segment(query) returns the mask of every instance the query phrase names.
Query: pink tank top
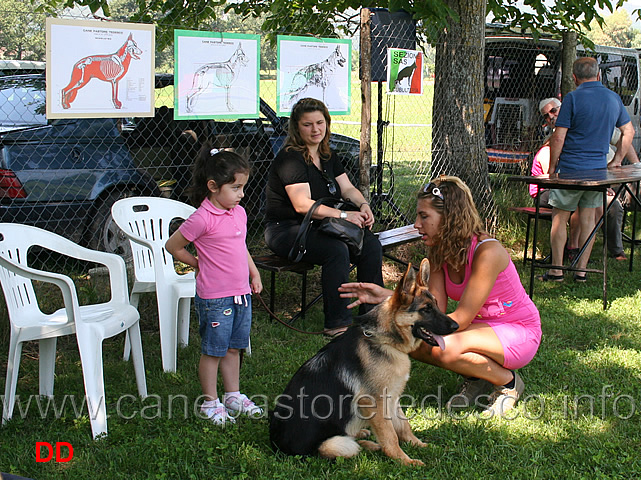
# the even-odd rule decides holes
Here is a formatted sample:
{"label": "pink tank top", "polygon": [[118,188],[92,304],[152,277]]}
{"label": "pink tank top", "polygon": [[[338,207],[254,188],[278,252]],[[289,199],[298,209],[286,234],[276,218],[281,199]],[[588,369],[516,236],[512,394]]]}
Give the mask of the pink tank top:
{"label": "pink tank top", "polygon": [[[543,172],[541,164],[541,158],[546,157],[547,159],[547,163],[549,166],[550,149],[549,145],[545,145],[538,151],[533,160],[531,171],[531,176],[537,176],[548,172]],[[539,189],[538,185],[533,184],[529,184],[529,193],[532,198],[536,197],[538,193]]]}
{"label": "pink tank top", "polygon": [[[511,258],[505,270],[500,272],[487,300],[477,315],[474,322],[510,321],[515,318],[521,321],[531,316],[532,312],[537,310],[524,288]],[[485,241],[499,241],[495,239],[488,239],[478,242],[476,235],[472,240],[468,255],[468,260],[465,266],[464,279],[460,284],[453,283],[449,275],[447,264],[443,264],[446,292],[447,296],[455,301],[459,301],[468,282],[471,274],[473,258],[477,247]]]}

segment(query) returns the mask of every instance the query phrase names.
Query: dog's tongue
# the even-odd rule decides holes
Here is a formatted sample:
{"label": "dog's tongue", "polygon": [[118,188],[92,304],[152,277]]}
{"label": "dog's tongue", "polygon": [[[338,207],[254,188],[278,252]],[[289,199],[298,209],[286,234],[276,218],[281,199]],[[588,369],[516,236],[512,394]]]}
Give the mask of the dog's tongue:
{"label": "dog's tongue", "polygon": [[433,338],[437,343],[441,350],[445,350],[445,343],[443,337],[440,335],[432,333],[432,336]]}

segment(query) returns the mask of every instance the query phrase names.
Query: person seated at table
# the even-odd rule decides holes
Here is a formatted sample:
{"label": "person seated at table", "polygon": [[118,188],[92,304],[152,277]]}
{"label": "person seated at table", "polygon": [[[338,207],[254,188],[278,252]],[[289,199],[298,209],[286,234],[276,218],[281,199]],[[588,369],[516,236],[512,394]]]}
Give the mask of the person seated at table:
{"label": "person seated at table", "polygon": [[[360,211],[344,211],[321,204],[314,213],[313,219],[318,220],[328,217],[343,218],[365,229],[362,253],[357,256],[351,255],[346,244],[340,239],[331,237],[312,227],[307,237],[306,248],[302,261],[322,266],[321,281],[325,321],[324,330],[326,336],[333,337],[342,334],[352,322],[351,312],[347,308],[349,301],[339,296],[338,287],[349,280],[350,264],[356,264],[358,280],[373,282],[382,286],[382,245],[370,229],[374,222],[373,212],[361,192],[351,183],[336,153],[331,151],[329,145],[331,117],[325,103],[311,98],[303,98],[294,105],[289,121],[288,134],[284,145],[275,158],[269,171],[266,189],[266,221],[265,238],[267,246],[279,256],[286,257],[291,249],[305,215],[317,199],[329,197],[352,201]],[[369,307],[364,307],[360,313],[365,313]]]}
{"label": "person seated at table", "polygon": [[[459,392],[447,402],[447,409],[483,405],[482,396],[491,390],[491,394],[484,397],[487,402],[486,411],[493,415],[502,415],[513,407],[524,391],[524,382],[516,370],[522,368],[532,360],[539,347],[541,339],[541,324],[539,312],[522,285],[517,271],[508,253],[502,245],[485,231],[468,186],[457,177],[442,175],[421,189],[417,196],[417,217],[414,225],[422,236],[423,243],[427,246],[430,263],[429,291],[434,295],[438,309],[446,313],[449,297],[459,303],[448,315],[460,325],[457,331],[442,338],[444,348],[434,347],[423,342],[419,349],[410,354],[414,359],[456,372],[465,377]],[[341,297],[358,299],[349,306],[381,303],[394,293],[376,284],[355,282],[341,285]]]}
{"label": "person seated at table", "polygon": [[[628,260],[624,252],[621,232],[623,219],[623,207],[617,199],[608,209],[608,225],[607,230],[609,255],[619,261]],[[570,233],[568,241],[564,248],[564,257],[572,261],[579,252],[579,238],[581,234],[581,226],[579,220],[579,216],[573,213],[570,217]],[[560,99],[552,97],[542,100],[539,104],[539,108],[548,128],[554,129],[561,105]],[[534,157],[531,172],[532,176],[548,173],[550,153],[549,137]],[[612,135],[608,152],[608,164],[613,160],[620,137],[620,130],[615,128]],[[550,189],[543,189],[540,194],[539,201],[541,207],[552,208],[549,204]],[[631,164],[639,161],[637,154],[631,143],[625,157]],[[602,204],[595,209],[595,223],[599,221],[603,214]],[[538,192],[538,185],[530,184],[530,194],[534,199]],[[614,195],[614,190],[608,189],[608,205],[612,202]]]}

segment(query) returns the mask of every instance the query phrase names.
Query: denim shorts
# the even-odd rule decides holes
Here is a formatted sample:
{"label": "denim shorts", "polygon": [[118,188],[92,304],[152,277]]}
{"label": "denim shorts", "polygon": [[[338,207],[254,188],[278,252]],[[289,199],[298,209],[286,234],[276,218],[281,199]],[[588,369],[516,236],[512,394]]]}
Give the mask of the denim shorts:
{"label": "denim shorts", "polygon": [[603,193],[598,191],[573,190],[557,189],[551,189],[549,199],[549,204],[558,209],[566,211],[575,211],[577,207],[588,208],[595,208],[602,205],[602,197]]}
{"label": "denim shorts", "polygon": [[[243,349],[248,347],[252,315],[251,295],[248,294],[240,297],[233,296],[215,299],[203,299],[196,295],[194,303],[199,319],[199,330],[201,337],[201,353],[209,356],[224,357],[229,349]],[[235,298],[241,298],[241,304],[234,303]]]}

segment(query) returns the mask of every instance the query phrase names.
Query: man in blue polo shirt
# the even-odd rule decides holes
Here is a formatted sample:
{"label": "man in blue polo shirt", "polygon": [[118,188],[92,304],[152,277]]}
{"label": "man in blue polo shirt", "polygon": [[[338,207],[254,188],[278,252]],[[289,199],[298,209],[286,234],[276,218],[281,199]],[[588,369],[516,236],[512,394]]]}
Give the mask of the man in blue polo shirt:
{"label": "man in blue polo shirt", "polygon": [[[596,60],[591,57],[584,57],[576,60],[573,66],[573,77],[578,89],[565,95],[556,123],[556,128],[550,140],[550,172],[603,169],[608,167],[607,158],[609,143],[613,130],[617,127],[621,132],[621,137],[617,143],[617,150],[610,166],[619,166],[630,146],[634,135],[634,128],[619,96],[604,86],[599,80],[599,69]],[[555,190],[550,191],[549,203],[553,208],[550,238],[552,253],[552,265],[561,265],[567,237],[566,225],[572,211],[577,210],[581,227],[580,245],[584,244],[595,225],[595,210],[601,203],[601,193],[578,190]],[[563,281],[563,271],[556,269],[551,269],[540,278],[545,281]],[[591,251],[592,241],[577,263],[577,268],[585,270]],[[580,282],[586,282],[586,273],[575,273],[574,280]]]}

